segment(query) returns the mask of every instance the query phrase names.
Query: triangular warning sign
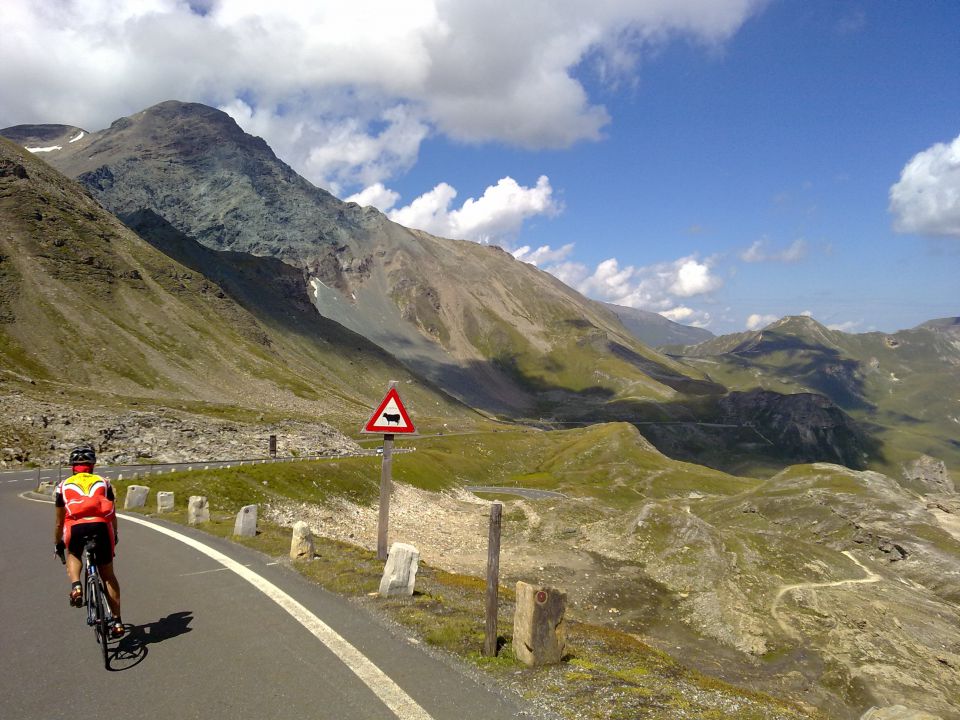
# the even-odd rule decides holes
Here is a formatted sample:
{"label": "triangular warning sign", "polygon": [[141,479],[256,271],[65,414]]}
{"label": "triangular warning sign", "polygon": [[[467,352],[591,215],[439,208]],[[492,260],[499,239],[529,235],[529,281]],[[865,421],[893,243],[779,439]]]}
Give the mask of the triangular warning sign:
{"label": "triangular warning sign", "polygon": [[415,429],[400,398],[396,388],[391,388],[384,399],[365,426],[363,432],[368,433],[388,434],[415,433]]}

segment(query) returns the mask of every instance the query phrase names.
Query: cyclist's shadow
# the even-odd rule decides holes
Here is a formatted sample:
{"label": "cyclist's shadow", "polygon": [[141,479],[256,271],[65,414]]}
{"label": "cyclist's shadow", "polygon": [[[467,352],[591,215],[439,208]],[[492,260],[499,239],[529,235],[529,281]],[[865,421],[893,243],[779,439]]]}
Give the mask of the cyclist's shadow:
{"label": "cyclist's shadow", "polygon": [[110,670],[117,671],[128,669],[137,665],[147,656],[149,645],[173,638],[192,631],[189,625],[193,618],[191,611],[182,611],[171,614],[156,621],[137,626],[127,625],[127,633],[116,645],[112,650],[110,658]]}

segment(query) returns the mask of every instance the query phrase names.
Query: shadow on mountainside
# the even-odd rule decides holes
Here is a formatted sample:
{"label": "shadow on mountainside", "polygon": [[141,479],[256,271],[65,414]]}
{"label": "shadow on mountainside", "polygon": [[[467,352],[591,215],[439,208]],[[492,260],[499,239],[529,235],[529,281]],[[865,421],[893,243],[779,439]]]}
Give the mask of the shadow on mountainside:
{"label": "shadow on mountainside", "polygon": [[808,393],[788,395],[754,389],[748,392],[732,392],[725,395],[684,399],[667,403],[639,401],[614,401],[588,415],[579,413],[558,419],[581,424],[608,421],[629,421],[661,452],[671,458],[703,465],[734,474],[764,474],[791,464],[817,462],[837,463],[854,469],[865,469],[868,462],[884,462],[883,444],[872,433],[823,396]]}
{"label": "shadow on mountainside", "polygon": [[[788,381],[800,381],[806,386],[830,398],[834,403],[847,410],[873,411],[876,406],[866,400],[866,396],[862,366],[858,360],[844,357],[838,349],[812,343],[801,337],[770,332],[765,332],[760,340],[752,340],[732,350],[729,355],[743,361],[744,368],[757,367],[767,374]],[[785,354],[787,362],[778,361],[773,356],[779,353]]]}
{"label": "shadow on mountainside", "polygon": [[698,380],[681,374],[660,363],[641,355],[619,343],[610,342],[607,347],[613,354],[639,368],[653,379],[672,389],[685,394],[696,396],[712,396],[725,394],[726,389],[723,385],[707,380]]}

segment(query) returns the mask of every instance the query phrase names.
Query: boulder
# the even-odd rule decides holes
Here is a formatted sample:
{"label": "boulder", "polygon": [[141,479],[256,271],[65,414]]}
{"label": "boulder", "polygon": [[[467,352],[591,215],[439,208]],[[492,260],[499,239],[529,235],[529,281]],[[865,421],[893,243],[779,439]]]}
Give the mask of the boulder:
{"label": "boulder", "polygon": [[412,545],[401,543],[394,543],[390,548],[379,590],[380,596],[412,596],[419,564],[419,551]]}
{"label": "boulder", "polygon": [[298,521],[293,525],[291,546],[290,551],[290,559],[295,560],[302,559],[309,560],[313,559],[315,550],[313,536],[309,526],[306,522]]}
{"label": "boulder", "polygon": [[257,526],[257,511],[258,507],[256,504],[245,506],[238,512],[235,523],[233,536],[252,537],[256,536]]}
{"label": "boulder", "polygon": [[188,503],[187,514],[188,520],[188,524],[193,525],[210,521],[209,505],[206,497],[202,496],[190,496]]}
{"label": "boulder", "polygon": [[926,493],[943,493],[950,494],[955,492],[955,487],[944,462],[926,455],[922,455],[914,461],[904,464],[902,468],[904,479],[913,484],[921,486]]}
{"label": "boulder", "polygon": [[172,512],[174,509],[174,492],[161,491],[157,493],[157,501],[158,513]]}
{"label": "boulder", "polygon": [[145,506],[150,487],[137,485],[130,485],[127,489],[124,504],[124,509],[131,509]]}
{"label": "boulder", "polygon": [[513,644],[516,657],[529,666],[559,663],[565,654],[566,638],[564,618],[567,598],[566,593],[558,589],[547,587],[538,587],[521,581],[517,583]]}

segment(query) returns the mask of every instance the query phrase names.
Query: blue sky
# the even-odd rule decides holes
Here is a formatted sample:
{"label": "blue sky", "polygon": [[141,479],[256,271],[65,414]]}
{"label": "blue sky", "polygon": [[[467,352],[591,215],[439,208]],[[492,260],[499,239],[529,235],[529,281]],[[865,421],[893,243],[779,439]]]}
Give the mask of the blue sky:
{"label": "blue sky", "polygon": [[564,3],[434,0],[297,3],[215,2],[69,0],[41,11],[34,2],[14,0],[9,7],[10,41],[0,54],[0,124],[63,122],[95,130],[163,99],[193,100],[222,107],[305,176],[341,197],[376,205],[400,222],[443,235],[500,244],[594,298],[647,308],[722,333],[754,328],[785,314],[810,313],[821,322],[853,332],[898,330],[960,310],[960,2],[878,0],[604,0]]}

